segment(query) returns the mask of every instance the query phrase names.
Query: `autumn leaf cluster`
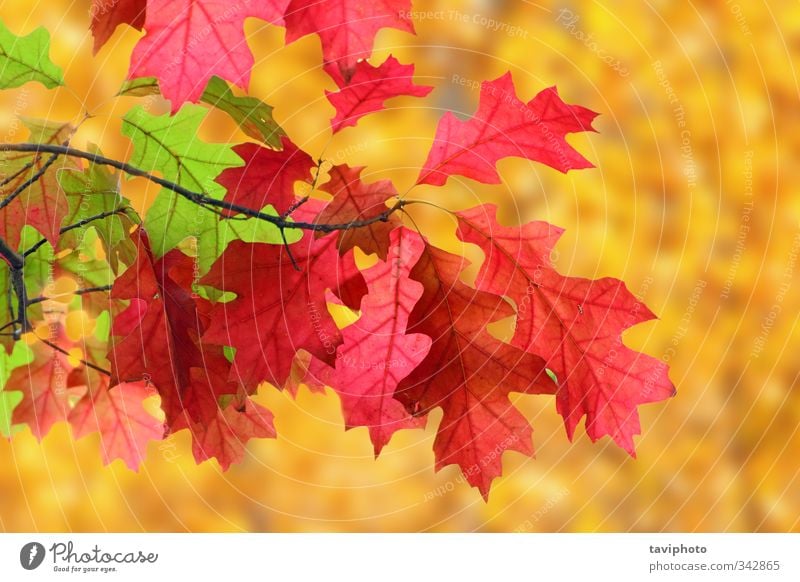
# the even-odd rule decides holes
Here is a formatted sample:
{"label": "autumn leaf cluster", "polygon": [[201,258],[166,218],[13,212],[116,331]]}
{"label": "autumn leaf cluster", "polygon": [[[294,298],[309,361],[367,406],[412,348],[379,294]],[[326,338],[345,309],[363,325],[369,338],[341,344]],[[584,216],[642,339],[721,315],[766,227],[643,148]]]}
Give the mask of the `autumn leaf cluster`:
{"label": "autumn leaf cluster", "polygon": [[[387,26],[413,34],[409,0],[243,0],[234,4],[212,0],[94,0],[92,30],[98,50],[121,24],[142,30],[121,95],[161,95],[171,103],[171,114],[156,116],[139,104],[125,114],[122,132],[134,145],[127,161],[109,160],[93,147],[78,150],[71,142],[76,127],[51,121],[26,120],[30,143],[0,145],[0,252],[5,260],[0,273],[5,369],[4,408],[13,409],[8,428],[25,425],[40,439],[57,421],[70,421],[77,436],[99,431],[106,461],[120,458],[133,469],[140,465],[148,443],[185,428],[191,432],[196,460],[216,459],[224,469],[243,458],[248,439],[276,437],[272,414],[252,398],[265,381],[283,390],[332,388],[339,395],[346,427],[367,427],[377,456],[397,430],[422,427],[432,409],[443,410],[434,446],[437,468],[456,463],[471,484],[487,496],[506,449],[533,455],[532,427],[509,399],[510,393],[553,395],[570,439],[582,420],[592,441],[608,436],[632,455],[639,428],[637,406],[673,395],[665,364],[624,346],[622,332],[655,316],[618,279],[582,279],[558,273],[549,258],[563,230],[544,222],[502,225],[490,203],[452,214],[458,239],[480,248],[484,256],[474,283],[465,283],[466,258],[435,247],[417,227],[407,209],[430,202],[412,197],[415,186],[445,187],[452,175],[498,185],[497,161],[510,157],[524,157],[564,172],[593,167],[565,138],[571,133],[593,131],[594,111],[564,102],[554,87],[525,102],[519,98],[510,73],[482,84],[478,110],[466,120],[443,114],[414,187],[401,194],[389,180],[363,180],[363,168],[331,163],[295,144],[273,119],[271,106],[246,94],[254,61],[244,35],[244,19],[256,18],[285,28],[287,44],[309,34],[320,37],[324,69],[339,89],[325,94],[336,112],[329,131],[355,131],[359,120],[398,96],[425,98],[433,88],[414,82],[414,67],[390,56],[377,66],[370,62],[375,34]],[[49,60],[47,31],[17,38],[0,23],[0,87],[11,88],[33,80],[51,88],[63,83],[59,69]],[[196,134],[209,106],[226,112],[253,141],[236,145],[203,142]],[[144,177],[163,187],[152,206],[139,217],[124,195],[124,175]],[[513,317],[515,330],[509,341],[499,340],[486,326]],[[354,323],[338,325],[329,306],[337,304],[358,314]],[[69,325],[84,318],[96,322],[92,334],[72,334]],[[67,292],[53,288],[63,277],[76,282]]]}

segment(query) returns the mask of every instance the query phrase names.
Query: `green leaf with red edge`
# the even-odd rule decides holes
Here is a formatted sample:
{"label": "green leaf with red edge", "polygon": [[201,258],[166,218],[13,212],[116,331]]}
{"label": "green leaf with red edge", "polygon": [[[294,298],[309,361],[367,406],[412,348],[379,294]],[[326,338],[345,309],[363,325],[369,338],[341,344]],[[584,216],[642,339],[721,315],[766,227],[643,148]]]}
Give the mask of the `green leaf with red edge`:
{"label": "green leaf with red edge", "polygon": [[635,456],[633,436],[641,433],[637,405],[663,400],[674,395],[675,390],[667,375],[667,366],[655,358],[634,351],[623,344],[621,333],[632,326],[655,318],[649,309],[629,292],[622,281],[610,278],[595,280],[562,276],[553,267],[549,258],[562,230],[543,222],[533,222],[517,227],[502,226],[497,222],[495,205],[485,205],[457,213],[459,239],[479,246],[486,256],[475,285],[485,291],[509,297],[517,304],[517,321],[512,343],[520,348],[544,358],[558,379],[557,409],[564,418],[570,440],[580,420],[585,416],[587,433],[593,441],[607,435],[630,454]]}
{"label": "green leaf with red edge", "polygon": [[[59,231],[68,212],[68,200],[58,184],[56,175],[59,169],[74,169],[78,167],[69,159],[64,157],[51,161],[53,157],[49,154],[21,152],[0,152],[0,206],[0,236],[12,249],[19,246],[21,228],[27,224],[39,231],[52,245],[56,245],[60,236]],[[74,132],[74,128],[67,124],[24,118],[23,122],[30,131],[29,141],[37,144],[60,145],[66,143]]]}
{"label": "green leaf with red edge", "polygon": [[200,100],[225,112],[239,125],[245,134],[274,148],[280,148],[282,138],[286,134],[274,119],[272,114],[273,108],[256,98],[247,96],[236,96],[224,80],[215,76],[210,79]]}
{"label": "green leaf with red edge", "polygon": [[443,185],[449,176],[460,175],[488,184],[501,183],[495,168],[496,162],[505,157],[520,157],[540,162],[563,172],[573,169],[589,168],[593,165],[566,142],[565,136],[570,133],[594,130],[591,124],[597,114],[583,107],[564,103],[554,87],[545,89],[526,104],[518,98],[509,72],[494,81],[482,83],[478,110],[472,118],[462,121],[449,112],[440,120],[432,148],[417,181],[418,184]]}
{"label": "green leaf with red edge", "polygon": [[[245,134],[268,145],[273,148],[280,149],[285,132],[274,119],[272,114],[273,108],[257,98],[248,96],[237,96],[223,79],[214,76],[209,81],[201,97],[200,101],[227,113],[240,127]],[[147,96],[160,94],[158,80],[153,77],[142,77],[125,81],[118,94],[122,96]]]}
{"label": "green leaf with red edge", "polygon": [[[429,354],[398,387],[396,396],[411,413],[422,414],[436,407],[442,407],[443,415],[434,444],[437,471],[450,463],[459,465],[468,482],[487,498],[492,480],[502,473],[501,456],[505,450],[515,450],[528,455],[533,454],[532,430],[528,422],[509,400],[510,392],[533,394],[554,394],[557,388],[547,376],[544,359],[497,340],[486,331],[486,325],[514,315],[513,309],[501,296],[473,289],[460,281],[460,274],[469,264],[464,258],[433,247],[425,241],[423,253],[411,272],[411,278],[423,284],[424,292],[410,315],[408,333],[419,333],[434,339]],[[415,233],[403,228],[403,236],[418,237]]]}

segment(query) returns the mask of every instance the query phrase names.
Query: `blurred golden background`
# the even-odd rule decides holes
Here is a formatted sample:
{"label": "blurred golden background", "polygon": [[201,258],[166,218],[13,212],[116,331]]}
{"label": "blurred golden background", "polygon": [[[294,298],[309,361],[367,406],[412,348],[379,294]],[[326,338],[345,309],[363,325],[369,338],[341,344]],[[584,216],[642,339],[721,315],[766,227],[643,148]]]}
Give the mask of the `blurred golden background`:
{"label": "blurred golden background", "polygon": [[[477,82],[511,71],[522,100],[554,84],[564,100],[601,112],[597,134],[574,135],[569,141],[598,167],[565,175],[518,158],[501,161],[502,187],[452,178],[444,188],[418,187],[411,194],[455,210],[490,201],[500,204],[505,224],[542,218],[567,229],[555,259],[563,274],[619,277],[661,317],[625,333],[626,344],[668,361],[679,394],[670,401],[641,407],[643,431],[634,461],[607,440],[592,445],[581,429],[569,444],[551,397],[520,397],[516,403],[535,425],[536,460],[510,452],[486,504],[452,466],[435,475],[431,448],[439,415],[433,414],[426,431],[400,431],[376,461],[365,428],[345,432],[335,394],[313,395],[303,388],[297,400],[266,386],[258,398],[275,412],[278,439],[251,442],[245,462],[222,474],[215,460],[196,467],[185,431],[153,445],[138,475],[117,462],[102,466],[97,435],[76,441],[62,422],[39,445],[27,429],[0,443],[0,531],[800,531],[800,357],[800,278],[796,263],[800,242],[800,123],[796,61],[800,53],[800,4],[794,1],[594,2],[483,0],[414,0],[416,36],[392,30],[379,33],[374,64],[391,53],[404,63],[415,62],[417,82],[437,87],[426,99],[401,98],[330,140],[332,109],[323,96],[335,84],[322,72],[319,40],[309,36],[284,49],[284,30],[250,19],[247,29],[256,61],[250,93],[275,106],[275,116],[298,146],[334,162],[368,166],[366,179],[392,178],[401,193],[412,185],[444,109],[472,115],[477,105]],[[82,125],[74,144],[98,143],[105,153],[124,160],[131,145],[120,133],[121,116],[142,98],[114,98],[126,74],[131,50],[141,34],[122,28],[95,57],[89,32],[89,0],[0,0],[0,18],[18,36],[43,24],[52,34],[51,58],[64,69],[68,87],[50,92],[34,84],[0,94],[0,142],[25,139],[16,115],[75,121],[87,110],[96,116]],[[432,239],[481,260],[474,248],[461,249],[443,212],[412,211]],[[211,112],[203,128],[202,139],[230,143],[246,139],[224,115]],[[125,191],[144,210],[158,191],[134,179]],[[151,112],[168,111],[163,101],[150,101]]]}

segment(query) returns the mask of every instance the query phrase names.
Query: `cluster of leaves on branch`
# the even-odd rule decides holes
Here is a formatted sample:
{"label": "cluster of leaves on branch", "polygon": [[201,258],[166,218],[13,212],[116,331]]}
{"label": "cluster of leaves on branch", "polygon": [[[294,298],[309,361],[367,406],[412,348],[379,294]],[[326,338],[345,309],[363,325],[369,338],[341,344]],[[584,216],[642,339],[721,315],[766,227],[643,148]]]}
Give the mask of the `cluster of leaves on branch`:
{"label": "cluster of leaves on branch", "polygon": [[[424,97],[433,89],[413,82],[414,67],[390,57],[376,66],[369,62],[376,32],[389,26],[413,34],[409,0],[117,0],[94,0],[91,25],[98,51],[121,24],[145,31],[134,50],[123,95],[161,94],[171,102],[172,113],[158,116],[137,105],[125,114],[122,131],[134,144],[128,161],[109,160],[93,145],[80,150],[71,143],[77,128],[67,123],[26,119],[30,143],[0,144],[0,303],[4,389],[0,409],[14,412],[4,425],[26,425],[41,439],[57,421],[68,420],[77,436],[99,431],[105,461],[120,458],[133,469],[142,463],[147,444],[183,428],[191,431],[196,460],[215,458],[224,469],[243,458],[249,438],[275,437],[272,414],[252,398],[263,382],[294,391],[300,382],[314,390],[330,385],[339,395],[347,428],[367,426],[377,456],[397,430],[423,427],[432,408],[444,411],[434,445],[437,468],[455,463],[485,497],[508,449],[533,454],[531,425],[509,400],[509,393],[553,395],[570,439],[582,418],[592,441],[607,435],[633,455],[633,436],[640,432],[637,407],[674,394],[664,364],[623,345],[622,331],[655,316],[616,279],[589,280],[561,275],[549,260],[562,230],[541,221],[515,226],[500,224],[492,204],[452,213],[458,238],[481,249],[485,257],[473,285],[462,280],[466,259],[432,245],[408,215],[411,205],[425,203],[398,192],[390,181],[365,182],[362,168],[330,164],[295,145],[273,119],[271,106],[245,94],[254,60],[244,37],[244,19],[253,17],[285,28],[287,43],[312,33],[320,38],[325,69],[339,89],[325,94],[336,111],[329,130],[344,131],[397,95]],[[564,102],[553,87],[525,102],[518,97],[510,74],[482,84],[478,111],[465,121],[448,112],[442,117],[416,184],[443,187],[454,174],[489,184],[501,182],[494,164],[509,156],[531,159],[562,171],[592,167],[565,139],[568,133],[592,131],[593,111]],[[0,23],[0,88],[14,88],[33,80],[51,88],[64,83],[60,69],[49,60],[49,36],[43,28],[19,38]],[[196,135],[210,105],[228,113],[253,141],[236,145],[202,142]],[[145,178],[163,187],[143,218],[132,209],[121,188],[125,175]],[[489,324],[515,316],[514,336],[505,343],[486,330]],[[340,304],[360,314],[354,324],[338,326],[328,307]],[[356,250],[378,261],[363,269]]]}

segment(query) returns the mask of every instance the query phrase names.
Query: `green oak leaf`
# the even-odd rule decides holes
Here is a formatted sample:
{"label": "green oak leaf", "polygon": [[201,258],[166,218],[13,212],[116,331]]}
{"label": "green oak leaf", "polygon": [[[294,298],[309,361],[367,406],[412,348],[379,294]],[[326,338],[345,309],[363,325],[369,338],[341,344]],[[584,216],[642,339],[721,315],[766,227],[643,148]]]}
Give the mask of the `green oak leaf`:
{"label": "green oak leaf", "polygon": [[140,77],[138,78],[130,79],[125,81],[117,94],[119,96],[143,97],[160,94],[157,78],[153,77]]}
{"label": "green oak leaf", "polygon": [[49,59],[50,38],[48,31],[42,27],[38,28],[28,35],[23,37],[15,36],[0,20],[0,88],[6,89],[19,87],[30,81],[38,81],[46,87],[53,88],[64,84],[62,70]]}
{"label": "green oak leaf", "polygon": [[[226,190],[214,180],[226,168],[241,166],[243,162],[232,150],[230,144],[211,144],[198,139],[199,128],[207,111],[196,105],[185,105],[174,117],[167,114],[156,116],[149,114],[140,106],[135,107],[124,116],[122,132],[134,142],[134,152],[129,163],[144,170],[160,172],[165,178],[190,190],[220,200],[225,196]],[[283,243],[280,231],[271,224],[255,219],[223,219],[218,213],[200,206],[164,187],[147,212],[144,223],[151,241],[153,252],[159,257],[179,245],[187,236],[197,239],[197,255],[200,272],[204,273],[232,240],[239,239],[277,244]],[[287,232],[290,243],[300,239],[300,233]]]}
{"label": "green oak leaf", "polygon": [[[65,224],[76,224],[83,220],[119,209],[128,208],[128,213],[122,212],[89,222],[84,228],[79,228],[65,233],[60,240],[59,247],[78,248],[88,229],[94,229],[100,237],[108,262],[115,273],[121,273],[121,263],[128,266],[134,262],[136,255],[136,248],[130,235],[134,222],[130,216],[135,216],[131,211],[126,199],[120,194],[119,178],[103,165],[91,163],[83,170],[64,170],[58,173],[58,181],[69,202],[69,211],[64,221]],[[96,146],[89,144],[88,149],[93,153],[102,154]]]}
{"label": "green oak leaf", "polygon": [[226,82],[218,77],[214,76],[209,81],[201,99],[204,102],[228,113],[248,136],[261,141],[273,148],[282,149],[281,137],[286,134],[275,121],[272,115],[273,108],[254,97],[244,96],[240,97],[235,95]]}
{"label": "green oak leaf", "polygon": [[[282,149],[281,137],[286,134],[273,118],[273,108],[255,97],[235,95],[228,84],[218,77],[214,76],[210,79],[200,101],[227,113],[240,127],[245,134],[254,139],[258,140],[275,149]],[[150,77],[144,77],[125,81],[118,95],[143,97],[158,94],[159,90],[157,79]]]}

